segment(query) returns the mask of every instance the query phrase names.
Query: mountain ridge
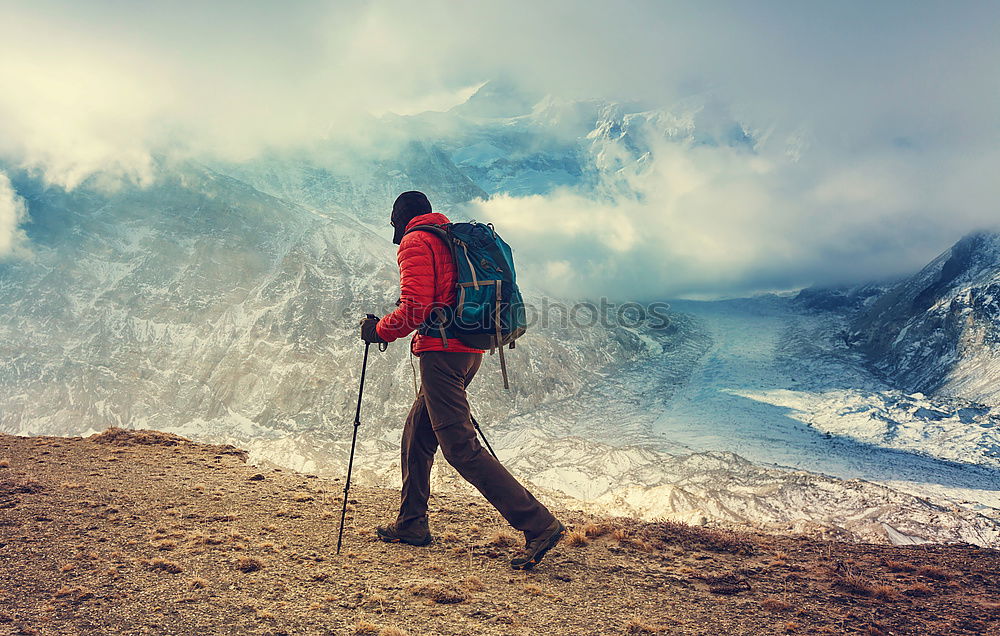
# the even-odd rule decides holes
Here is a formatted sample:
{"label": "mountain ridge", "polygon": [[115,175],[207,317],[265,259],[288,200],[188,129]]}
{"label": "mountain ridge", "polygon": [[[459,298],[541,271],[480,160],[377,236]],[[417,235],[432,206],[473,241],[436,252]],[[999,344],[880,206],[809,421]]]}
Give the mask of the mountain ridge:
{"label": "mountain ridge", "polygon": [[394,491],[352,487],[342,555],[335,554],[343,482],[245,465],[245,452],[233,447],[198,444],[161,432],[111,430],[88,438],[0,436],[0,495],[2,538],[0,545],[0,629],[28,633],[281,633],[403,636],[421,634],[756,634],[765,632],[979,634],[1000,619],[1000,607],[991,592],[999,582],[1000,552],[968,546],[875,546],[609,518],[556,509],[573,531],[532,571],[512,572],[506,562],[519,541],[481,498],[436,493],[431,500],[431,527],[437,539],[429,548],[413,548],[377,542],[372,527],[391,518],[399,501]]}

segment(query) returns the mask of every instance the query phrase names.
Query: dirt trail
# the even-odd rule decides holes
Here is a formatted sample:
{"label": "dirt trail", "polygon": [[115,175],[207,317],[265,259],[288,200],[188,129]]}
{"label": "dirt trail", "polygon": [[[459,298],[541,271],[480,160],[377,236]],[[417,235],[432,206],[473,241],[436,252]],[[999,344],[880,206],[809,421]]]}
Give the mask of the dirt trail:
{"label": "dirt trail", "polygon": [[88,438],[24,438],[0,435],[0,634],[383,634],[752,634],[769,633],[1000,634],[1000,552],[965,546],[895,547],[837,543],[592,517],[569,511],[558,512],[575,530],[534,572],[513,572],[506,565],[518,542],[484,500],[455,495],[434,496],[430,515],[436,543],[422,549],[375,542],[372,526],[390,519],[397,503],[395,491],[353,488],[343,555],[334,554],[342,482],[246,466],[243,453],[233,447],[200,445],[158,432],[119,432]]}

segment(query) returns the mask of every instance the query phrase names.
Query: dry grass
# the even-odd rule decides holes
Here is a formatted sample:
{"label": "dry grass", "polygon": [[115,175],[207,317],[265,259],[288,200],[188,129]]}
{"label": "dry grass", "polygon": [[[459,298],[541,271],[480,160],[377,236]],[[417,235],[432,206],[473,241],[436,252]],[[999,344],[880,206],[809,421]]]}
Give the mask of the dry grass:
{"label": "dry grass", "polygon": [[463,581],[463,586],[471,592],[476,592],[485,590],[486,586],[482,579],[475,575],[466,577]]}
{"label": "dry grass", "polygon": [[630,635],[653,634],[663,633],[669,631],[668,628],[656,625],[644,621],[634,616],[626,625],[625,629],[625,633]]}
{"label": "dry grass", "polygon": [[0,468],[9,468],[11,464],[9,459],[3,458],[5,459],[0,459]]}
{"label": "dry grass", "polygon": [[364,619],[359,619],[355,625],[354,624],[353,633],[357,636],[378,636],[381,630],[379,626]]}
{"label": "dry grass", "polygon": [[775,597],[770,597],[765,599],[761,603],[761,607],[769,611],[776,612],[784,612],[789,611],[792,607],[792,605],[786,601]]}
{"label": "dry grass", "polygon": [[934,591],[933,588],[925,583],[917,582],[907,588],[902,593],[911,597],[929,597],[934,595]]}
{"label": "dry grass", "polygon": [[66,573],[76,569],[76,564],[71,562],[63,565],[58,568],[61,573]]}
{"label": "dry grass", "polygon": [[241,557],[236,560],[234,567],[238,570],[245,573],[252,573],[264,569],[264,562],[257,558],[251,557]]}
{"label": "dry grass", "polygon": [[900,592],[894,587],[887,584],[877,584],[872,586],[871,591],[872,597],[879,600],[888,601],[894,601],[900,599]]}
{"label": "dry grass", "polygon": [[467,597],[464,591],[455,586],[450,584],[431,581],[424,581],[413,584],[408,587],[408,591],[415,596],[425,598],[435,603],[446,604],[454,604],[463,602]]}
{"label": "dry grass", "polygon": [[728,530],[701,528],[677,522],[665,521],[648,525],[646,529],[647,536],[656,544],[671,545],[676,545],[689,550],[703,550],[711,552],[751,556],[756,553],[756,548],[750,536],[746,534]]}
{"label": "dry grass", "polygon": [[587,546],[590,542],[585,532],[579,531],[573,531],[568,533],[564,541],[566,545],[574,547],[582,547]]}
{"label": "dry grass", "polygon": [[488,544],[499,547],[512,547],[518,543],[517,538],[510,532],[506,530],[498,530],[489,539]]}
{"label": "dry grass", "polygon": [[833,586],[855,595],[862,596],[872,596],[873,592],[873,587],[870,581],[859,572],[852,570],[847,570],[834,579]]}
{"label": "dry grass", "polygon": [[73,587],[65,586],[53,594],[54,598],[60,598],[70,600],[74,602],[82,602],[94,598],[95,594],[89,589],[81,587]]}
{"label": "dry grass", "polygon": [[893,572],[915,572],[918,568],[911,563],[907,562],[887,559],[882,560],[883,565]]}
{"label": "dry grass", "polygon": [[944,569],[937,566],[929,565],[924,565],[916,569],[916,574],[937,580],[949,580],[953,578],[953,574]]}
{"label": "dry grass", "polygon": [[594,539],[601,537],[611,532],[614,528],[608,523],[589,523],[582,529],[587,538]]}
{"label": "dry grass", "polygon": [[612,532],[612,538],[622,546],[632,548],[640,551],[647,552],[652,551],[652,546],[643,539],[637,536],[633,531],[624,529],[617,529]]}
{"label": "dry grass", "polygon": [[[782,634],[790,621],[796,634],[862,634],[869,626],[894,635],[918,628],[931,633],[987,633],[1000,614],[991,585],[1000,566],[1000,552],[965,546],[880,546],[755,533],[744,535],[708,528],[593,517],[572,510],[558,513],[590,547],[570,547],[579,539],[569,537],[535,572],[511,574],[504,548],[486,544],[498,529],[497,545],[522,542],[486,504],[469,506],[467,493],[437,493],[431,510],[442,541],[423,550],[376,543],[372,529],[398,506],[398,492],[358,487],[356,512],[347,519],[344,549],[337,558],[330,547],[337,528],[320,517],[328,498],[340,513],[335,481],[261,469],[267,480],[245,481],[256,471],[229,458],[217,459],[194,445],[125,448],[117,465],[100,460],[115,450],[84,440],[69,440],[49,458],[41,456],[33,440],[0,435],[0,457],[9,457],[15,470],[0,470],[0,533],[13,568],[0,568],[0,619],[0,633],[289,633],[351,633],[362,620],[373,626],[362,633],[389,636],[454,633],[611,634],[713,633]],[[263,570],[247,575],[234,567],[240,557],[263,559]],[[831,586],[852,576],[867,595],[851,594]],[[916,574],[918,566],[932,566],[952,577],[950,581]],[[302,512],[299,519],[274,518],[276,508]],[[293,503],[295,493],[311,493],[316,503]],[[61,489],[64,482],[86,484],[84,489]],[[191,486],[204,483],[201,497]],[[156,551],[174,543],[174,551]]]}
{"label": "dry grass", "polygon": [[160,558],[156,558],[149,561],[149,567],[153,570],[160,570],[172,574],[177,574],[183,571],[183,568],[175,562],[166,560]]}
{"label": "dry grass", "polygon": [[189,586],[193,589],[203,589],[208,587],[210,583],[208,580],[200,577],[196,577],[190,581]]}

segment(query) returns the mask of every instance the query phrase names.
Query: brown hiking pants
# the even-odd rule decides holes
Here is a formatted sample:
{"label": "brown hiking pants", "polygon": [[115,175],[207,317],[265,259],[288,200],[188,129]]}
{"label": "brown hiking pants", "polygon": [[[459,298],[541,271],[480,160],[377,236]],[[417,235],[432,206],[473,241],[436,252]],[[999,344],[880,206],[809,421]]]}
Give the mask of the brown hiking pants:
{"label": "brown hiking pants", "polygon": [[482,447],[472,424],[466,389],[480,367],[483,354],[471,353],[430,351],[420,354],[421,388],[411,408],[404,427],[401,446],[402,486],[400,511],[397,520],[397,528],[403,531],[425,523],[430,491],[430,473],[436,451],[439,445],[446,460],[491,503],[513,527],[525,533],[529,539],[541,534],[554,520],[554,516],[523,487],[497,460]]}

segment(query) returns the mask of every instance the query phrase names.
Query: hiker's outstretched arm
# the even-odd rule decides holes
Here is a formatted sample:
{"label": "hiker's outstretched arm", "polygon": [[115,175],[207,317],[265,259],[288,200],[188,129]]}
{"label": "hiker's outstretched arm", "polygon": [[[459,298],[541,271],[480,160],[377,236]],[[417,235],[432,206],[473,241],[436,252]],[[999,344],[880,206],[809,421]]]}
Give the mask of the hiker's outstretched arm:
{"label": "hiker's outstretched arm", "polygon": [[413,232],[403,237],[397,256],[400,272],[401,295],[398,307],[379,321],[376,330],[379,336],[388,342],[407,336],[420,326],[427,318],[433,306],[435,276],[433,251],[425,232]]}

